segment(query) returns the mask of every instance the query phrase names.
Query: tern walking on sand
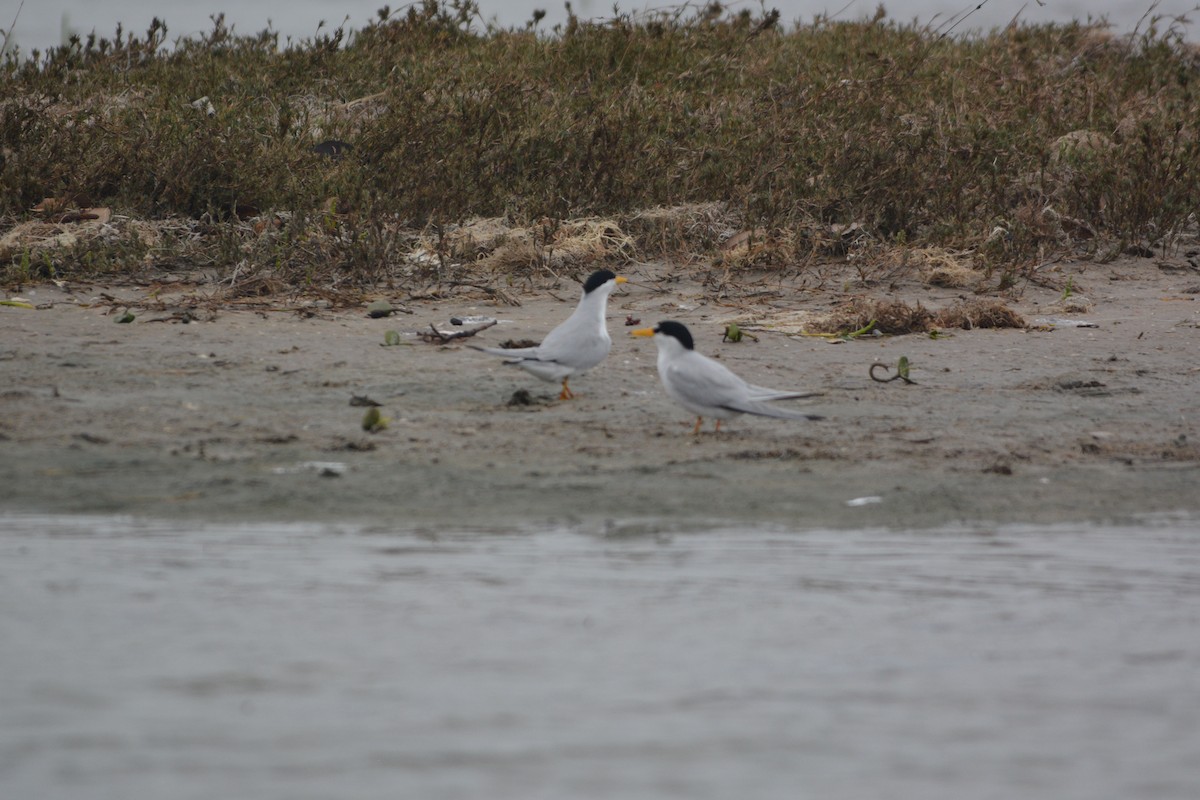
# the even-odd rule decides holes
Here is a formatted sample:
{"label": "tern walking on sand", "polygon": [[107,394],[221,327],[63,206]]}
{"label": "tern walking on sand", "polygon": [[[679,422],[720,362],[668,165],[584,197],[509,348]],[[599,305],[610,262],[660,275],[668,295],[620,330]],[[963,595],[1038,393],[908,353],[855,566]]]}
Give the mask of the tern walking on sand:
{"label": "tern walking on sand", "polygon": [[821,393],[812,392],[780,391],[750,384],[719,363],[695,351],[692,335],[682,323],[664,320],[656,326],[632,331],[633,336],[653,337],[658,348],[657,367],[664,389],[670,398],[698,417],[692,434],[698,434],[704,417],[716,418],[715,430],[719,432],[721,423],[743,413],[784,419],[819,420],[820,416],[774,407],[769,401],[810,397]]}
{"label": "tern walking on sand", "polygon": [[561,382],[562,390],[558,399],[565,400],[575,397],[567,383],[571,376],[584,373],[602,362],[611,350],[611,339],[607,330],[605,317],[608,298],[617,285],[627,280],[607,270],[600,270],[591,274],[584,284],[582,297],[573,313],[547,335],[540,345],[533,347],[509,349],[472,346],[476,350],[508,359],[505,363],[516,365],[533,375],[547,382]]}

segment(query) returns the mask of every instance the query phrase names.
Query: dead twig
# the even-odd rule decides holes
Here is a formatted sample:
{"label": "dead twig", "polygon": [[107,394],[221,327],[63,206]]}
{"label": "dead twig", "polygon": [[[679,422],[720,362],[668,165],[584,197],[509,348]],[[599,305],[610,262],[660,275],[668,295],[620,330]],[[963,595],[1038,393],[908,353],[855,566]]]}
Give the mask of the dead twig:
{"label": "dead twig", "polygon": [[515,297],[504,291],[488,285],[479,283],[463,281],[453,281],[449,283],[451,288],[464,287],[473,288],[484,292],[506,304],[512,306],[517,307],[521,306],[521,302]]}
{"label": "dead twig", "polygon": [[421,331],[417,334],[425,343],[440,344],[445,344],[455,340],[474,336],[480,332],[496,325],[497,321],[493,320],[473,328],[461,331],[445,332],[438,330],[434,324],[430,324],[430,332]]}

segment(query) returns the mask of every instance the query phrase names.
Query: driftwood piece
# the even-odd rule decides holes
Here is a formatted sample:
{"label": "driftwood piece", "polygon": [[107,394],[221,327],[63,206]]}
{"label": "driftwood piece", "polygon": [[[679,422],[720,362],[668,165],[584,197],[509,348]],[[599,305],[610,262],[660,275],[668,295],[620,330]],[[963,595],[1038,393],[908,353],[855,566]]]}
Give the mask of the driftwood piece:
{"label": "driftwood piece", "polygon": [[438,330],[436,326],[431,323],[429,332],[423,331],[417,333],[424,342],[436,344],[445,344],[456,340],[474,336],[480,332],[496,325],[497,321],[493,320],[473,328],[454,332],[445,332]]}

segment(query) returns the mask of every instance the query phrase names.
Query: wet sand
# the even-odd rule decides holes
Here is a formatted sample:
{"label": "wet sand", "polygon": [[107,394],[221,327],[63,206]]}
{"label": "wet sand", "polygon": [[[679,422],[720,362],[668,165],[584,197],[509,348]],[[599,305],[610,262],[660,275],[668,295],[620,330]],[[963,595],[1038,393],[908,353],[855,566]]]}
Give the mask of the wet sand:
{"label": "wet sand", "polygon": [[[836,275],[814,289],[811,281],[745,276],[757,289],[723,296],[682,268],[654,265],[620,268],[634,283],[615,294],[608,309],[614,351],[604,365],[571,383],[579,398],[560,403],[556,388],[462,345],[424,344],[414,334],[458,315],[489,315],[502,321],[470,341],[493,346],[508,338],[538,339],[571,311],[580,291],[573,282],[540,279],[516,293],[520,307],[492,304],[484,294],[405,302],[412,313],[372,320],[362,309],[263,310],[227,305],[186,324],[171,310],[212,289],[188,284],[39,286],[21,293],[38,309],[0,307],[0,509],[222,520],[344,520],[402,526],[655,520],[774,522],[796,527],[934,526],[961,521],[1031,522],[1123,520],[1144,513],[1200,510],[1200,274],[1188,266],[1138,258],[1107,265],[1067,264],[1055,276],[1095,304],[1086,314],[1057,311],[1061,289],[1030,284],[1006,301],[1024,317],[1087,320],[1097,327],[957,331],[936,339],[917,334],[843,342],[757,331],[758,341],[722,342],[723,319],[773,309],[827,309],[853,292],[940,308],[971,293],[904,282],[891,287],[853,288]],[[692,437],[693,418],[666,398],[657,379],[654,342],[628,336],[627,315],[647,324],[674,318],[691,326],[699,348],[756,383],[825,393],[794,405],[826,417],[809,423],[746,417]],[[891,365],[907,355],[916,385],[873,382],[867,375],[873,361]],[[390,421],[385,431],[366,434],[354,396],[370,397]],[[137,321],[115,325],[114,303],[131,307]],[[533,406],[507,404],[520,388],[532,392]],[[381,347],[387,330],[400,332],[404,345]]]}

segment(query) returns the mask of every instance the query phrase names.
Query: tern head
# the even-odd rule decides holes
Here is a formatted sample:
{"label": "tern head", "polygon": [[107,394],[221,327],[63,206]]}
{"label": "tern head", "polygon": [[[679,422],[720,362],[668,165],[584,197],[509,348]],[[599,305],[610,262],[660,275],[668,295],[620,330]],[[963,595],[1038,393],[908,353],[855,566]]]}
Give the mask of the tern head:
{"label": "tern head", "polygon": [[631,332],[632,335],[643,337],[659,336],[675,339],[684,350],[694,350],[694,341],[688,329],[681,323],[673,321],[663,321],[654,327],[635,330]]}
{"label": "tern head", "polygon": [[584,293],[589,294],[601,287],[612,281],[614,286],[621,283],[625,283],[627,279],[616,274],[608,270],[599,270],[592,273],[584,284]]}

